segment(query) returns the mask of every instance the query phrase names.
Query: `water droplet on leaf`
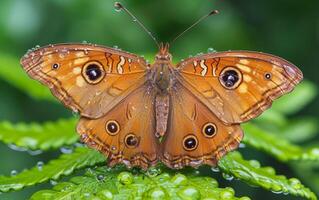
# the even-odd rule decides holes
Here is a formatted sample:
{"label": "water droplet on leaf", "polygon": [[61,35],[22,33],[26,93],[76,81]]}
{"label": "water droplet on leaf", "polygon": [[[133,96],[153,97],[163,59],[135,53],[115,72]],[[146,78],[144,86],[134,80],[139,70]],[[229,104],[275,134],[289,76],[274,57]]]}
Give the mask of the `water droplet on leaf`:
{"label": "water droplet on leaf", "polygon": [[73,153],[73,148],[71,147],[64,146],[66,147],[61,147],[60,150],[62,153],[67,154]]}
{"label": "water droplet on leaf", "polygon": [[235,178],[231,175],[226,173],[222,173],[223,178],[229,181],[233,180]]}
{"label": "water droplet on leaf", "polygon": [[220,172],[220,169],[217,167],[213,167],[210,169],[214,172]]}
{"label": "water droplet on leaf", "polygon": [[51,179],[50,182],[51,185],[53,186],[57,185],[58,182],[54,180]]}
{"label": "water droplet on leaf", "polygon": [[18,174],[17,170],[13,170],[10,172],[11,176],[16,176]]}
{"label": "water droplet on leaf", "polygon": [[210,47],[210,48],[207,49],[207,53],[213,53],[217,52],[215,49]]}
{"label": "water droplet on leaf", "polygon": [[118,12],[122,11],[122,6],[119,2],[115,2],[114,4],[114,8],[116,12]]}
{"label": "water droplet on leaf", "polygon": [[40,162],[37,162],[37,167],[39,171],[41,171],[43,167],[44,163],[42,161],[38,161]]}

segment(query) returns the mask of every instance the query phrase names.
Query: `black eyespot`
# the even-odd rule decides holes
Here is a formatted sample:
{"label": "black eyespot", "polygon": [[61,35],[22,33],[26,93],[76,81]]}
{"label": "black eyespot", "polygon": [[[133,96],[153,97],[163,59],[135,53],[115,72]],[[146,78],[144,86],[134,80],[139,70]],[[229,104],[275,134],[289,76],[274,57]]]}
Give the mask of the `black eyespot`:
{"label": "black eyespot", "polygon": [[133,148],[138,146],[139,141],[137,137],[132,133],[128,134],[125,138],[125,143],[128,148]]}
{"label": "black eyespot", "polygon": [[234,89],[241,83],[242,75],[238,69],[231,67],[226,67],[222,72],[219,79],[220,79],[221,84],[227,89]]}
{"label": "black eyespot", "polygon": [[111,135],[115,135],[120,131],[120,127],[118,123],[114,120],[111,120],[107,122],[106,125],[106,129],[107,133],[109,133]]}
{"label": "black eyespot", "polygon": [[90,64],[86,69],[86,75],[88,76],[90,80],[94,81],[98,79],[100,76],[101,78],[102,73],[101,69],[95,64]]}
{"label": "black eyespot", "polygon": [[91,61],[91,62],[85,64],[83,68],[82,73],[85,79],[88,83],[95,84],[99,83],[104,77],[105,76],[105,72],[103,67],[100,63],[95,61]]}
{"label": "black eyespot", "polygon": [[202,133],[207,137],[212,137],[216,134],[217,130],[217,128],[215,124],[211,123],[208,123],[204,125],[202,129]]}
{"label": "black eyespot", "polygon": [[265,73],[265,78],[269,80],[273,77],[272,76],[271,73]]}
{"label": "black eyespot", "polygon": [[198,142],[196,137],[192,135],[189,135],[185,137],[183,141],[183,146],[185,150],[190,151],[196,149],[198,145]]}
{"label": "black eyespot", "polygon": [[58,69],[59,68],[59,64],[55,63],[52,65],[52,69]]}

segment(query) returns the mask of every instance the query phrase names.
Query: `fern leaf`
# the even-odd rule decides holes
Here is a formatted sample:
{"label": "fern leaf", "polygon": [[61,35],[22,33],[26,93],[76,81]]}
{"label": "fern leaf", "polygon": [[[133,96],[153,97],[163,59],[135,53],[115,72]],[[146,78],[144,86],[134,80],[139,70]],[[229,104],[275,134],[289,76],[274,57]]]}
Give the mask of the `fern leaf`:
{"label": "fern leaf", "polygon": [[[35,193],[31,198],[31,200],[40,200],[44,199],[49,200],[62,200],[67,199],[71,200],[76,199],[123,199],[171,199],[175,200],[218,199],[228,199],[230,200],[239,199],[234,196],[234,190],[231,188],[218,188],[218,184],[215,179],[208,177],[204,177],[194,174],[187,174],[187,178],[185,175],[179,173],[169,172],[161,172],[161,168],[154,169],[150,172],[136,174],[128,171],[125,171],[121,168],[114,169],[110,172],[108,168],[102,167],[95,170],[90,170],[83,176],[73,178],[68,182],[64,182],[60,183],[50,190],[43,190]],[[241,200],[250,199],[247,197],[242,197]]]}
{"label": "fern leaf", "polygon": [[60,147],[64,145],[68,145],[74,143],[78,140],[78,135],[75,130],[76,119],[64,119],[54,122],[47,122],[43,124],[34,123],[28,124],[23,123],[13,124],[9,122],[0,122],[0,140],[7,144],[13,144],[19,147],[35,150],[35,149],[46,150]]}
{"label": "fern leaf", "polygon": [[218,166],[227,174],[253,185],[259,186],[265,189],[278,193],[290,194],[296,196],[302,197],[315,200],[317,198],[313,192],[309,189],[302,185],[298,179],[294,178],[287,179],[285,176],[280,175],[276,175],[274,169],[270,167],[260,167],[260,163],[255,160],[246,161],[242,157],[238,152],[233,152],[228,154],[219,161]]}
{"label": "fern leaf", "polygon": [[18,59],[15,57],[10,56],[5,54],[0,54],[0,78],[18,89],[34,98],[55,101],[53,97],[48,88],[47,88],[43,86],[39,83],[29,78],[27,75],[23,70],[19,63],[20,63]]}
{"label": "fern leaf", "polygon": [[31,169],[23,171],[15,176],[0,176],[0,192],[7,192],[10,190],[19,190],[26,186],[30,186],[47,181],[51,179],[55,180],[59,178],[59,177],[63,175],[68,175],[75,171],[74,170],[85,167],[97,165],[95,164],[105,162],[105,158],[99,153],[93,150],[89,149],[85,147],[77,147],[73,153],[69,154],[65,154],[61,156],[55,160],[51,160],[48,164],[44,165],[40,168],[39,167],[35,167]]}
{"label": "fern leaf", "polygon": [[252,123],[248,123],[243,125],[245,133],[244,139],[244,143],[249,145],[255,148],[263,151],[275,157],[280,160],[285,162],[291,160],[315,160],[319,161],[319,148],[316,147],[305,149],[291,143],[284,138],[279,135],[281,134],[275,134],[267,133],[267,131],[263,130]]}

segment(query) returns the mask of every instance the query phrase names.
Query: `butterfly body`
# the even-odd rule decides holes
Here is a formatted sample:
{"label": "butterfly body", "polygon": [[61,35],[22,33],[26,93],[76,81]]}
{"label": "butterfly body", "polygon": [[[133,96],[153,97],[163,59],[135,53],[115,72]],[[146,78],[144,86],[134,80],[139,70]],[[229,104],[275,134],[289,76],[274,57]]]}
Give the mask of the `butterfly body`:
{"label": "butterfly body", "polygon": [[174,66],[168,45],[161,46],[153,64],[149,65],[142,57],[116,49],[88,44],[58,44],[39,48],[27,53],[21,60],[22,66],[30,77],[49,87],[53,94],[67,107],[79,112],[80,118],[77,129],[82,141],[101,152],[108,157],[108,165],[113,166],[119,163],[123,163],[129,167],[137,166],[145,169],[156,164],[160,161],[169,167],[177,169],[187,166],[197,167],[203,164],[215,166],[220,158],[228,152],[237,148],[244,135],[239,124],[256,117],[272,105],[273,100],[291,91],[302,79],[302,72],[291,63],[281,58],[271,55],[257,52],[237,51],[210,53],[189,58]]}

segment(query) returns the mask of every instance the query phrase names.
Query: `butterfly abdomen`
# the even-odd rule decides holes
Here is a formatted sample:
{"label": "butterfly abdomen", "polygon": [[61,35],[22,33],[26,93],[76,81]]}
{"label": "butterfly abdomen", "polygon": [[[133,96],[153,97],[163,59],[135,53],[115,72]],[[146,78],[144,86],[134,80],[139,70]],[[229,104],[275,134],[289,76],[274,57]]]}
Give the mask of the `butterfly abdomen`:
{"label": "butterfly abdomen", "polygon": [[156,137],[160,137],[164,136],[164,135],[167,130],[167,126],[169,111],[169,96],[167,95],[157,95],[155,101],[156,122]]}

